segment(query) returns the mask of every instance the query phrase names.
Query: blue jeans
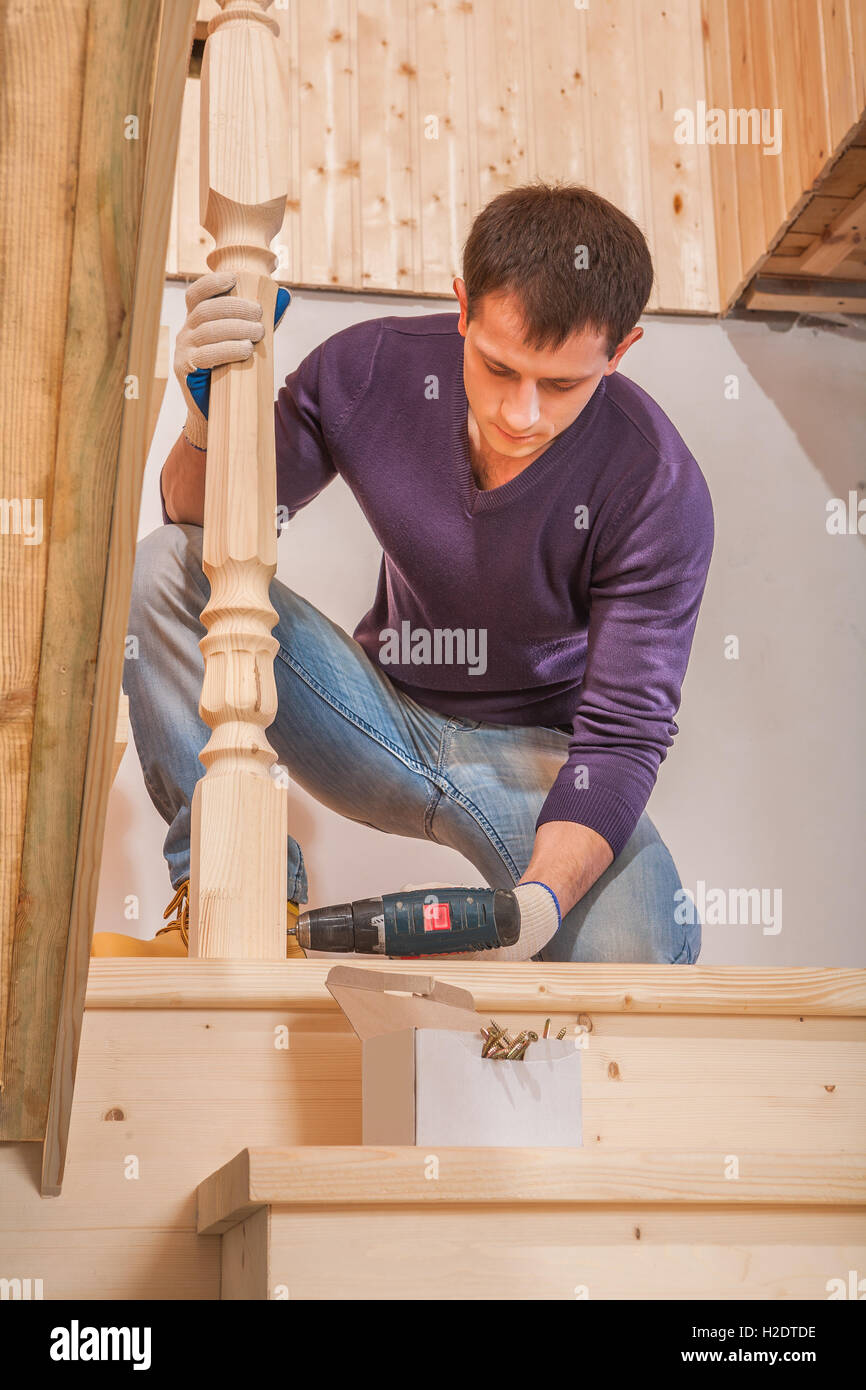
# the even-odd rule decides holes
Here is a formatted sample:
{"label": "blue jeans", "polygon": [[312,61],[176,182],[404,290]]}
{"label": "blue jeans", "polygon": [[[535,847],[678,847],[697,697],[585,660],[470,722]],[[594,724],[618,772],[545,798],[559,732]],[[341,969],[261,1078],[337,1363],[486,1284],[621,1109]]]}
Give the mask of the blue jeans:
{"label": "blue jeans", "polygon": [[[267,737],[289,775],[316,799],[341,815],[384,832],[450,846],[467,858],[491,887],[511,887],[526,869],[532,851],[537,815],[567,754],[568,734],[551,728],[506,726],[440,715],[401,693],[353,639],[301,597],[274,578],[269,595],[279,618],[274,633],[280,644],[274,666],[279,709]],[[123,688],[129,699],[131,729],[149,796],[169,828],[163,847],[173,888],[190,875],[190,800],[204,769],[198,757],[211,732],[198,713],[203,674],[201,614],[211,589],[201,567],[202,528],[170,523],[138,542],[128,632],[139,640],[138,656],[124,662]],[[700,924],[678,924],[674,916],[680,880],[670,855],[646,813],[621,853],[566,918],[540,957],[548,961],[693,963],[700,950]],[[307,902],[307,879],[300,845],[288,838],[288,897]],[[398,867],[385,889],[401,886]]]}

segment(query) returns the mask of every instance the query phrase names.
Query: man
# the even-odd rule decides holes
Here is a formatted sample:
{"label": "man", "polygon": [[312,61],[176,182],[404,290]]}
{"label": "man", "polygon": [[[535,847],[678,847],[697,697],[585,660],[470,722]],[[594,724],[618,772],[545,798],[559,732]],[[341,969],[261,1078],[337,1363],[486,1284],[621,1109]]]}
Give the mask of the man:
{"label": "man", "polygon": [[[652,264],[644,237],[625,214],[586,188],[536,185],[500,194],[477,216],[465,245],[463,277],[453,281],[460,313],[373,320],[342,330],[311,352],[279,390],[275,407],[278,525],[312,501],[338,473],[351,488],[383,548],[375,600],[351,637],[275,580],[278,714],[267,736],[292,778],[337,813],[392,834],[433,840],[461,851],[491,886],[518,886],[522,931],[518,946],[491,954],[507,959],[694,962],[701,928],[675,922],[677,870],[644,809],[677,726],[674,722],[712,550],[713,522],[709,492],[697,463],[660,407],[616,368],[644,330],[637,324],[652,287]],[[184,953],[191,800],[209,730],[197,713],[202,677],[200,614],[210,591],[201,566],[207,422],[190,390],[213,365],[247,358],[262,335],[260,305],[225,296],[233,276],[204,275],[190,288],[175,364],[190,413],[160,477],[165,525],[138,546],[130,620],[141,654],[124,668],[132,729],[149,793],[170,828],[164,845],[179,918],[139,950]],[[308,900],[301,847],[288,841],[288,893],[295,903]]]}

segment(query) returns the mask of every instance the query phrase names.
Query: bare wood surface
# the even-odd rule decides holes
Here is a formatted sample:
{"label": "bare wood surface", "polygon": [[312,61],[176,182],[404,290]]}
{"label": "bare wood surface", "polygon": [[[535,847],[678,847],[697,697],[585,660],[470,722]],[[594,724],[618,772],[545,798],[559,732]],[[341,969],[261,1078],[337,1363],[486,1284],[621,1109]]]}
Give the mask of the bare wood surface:
{"label": "bare wood surface", "polygon": [[411,1299],[443,1308],[451,1301],[491,1300],[491,1270],[495,1271],[495,1299],[571,1303],[573,1317],[575,1300],[655,1300],[666,1317],[670,1300],[754,1301],[827,1300],[834,1275],[848,1292],[850,1270],[862,1270],[865,1251],[863,1214],[859,1208],[757,1207],[653,1204],[494,1205],[462,1203],[454,1206],[329,1208],[273,1207],[269,1251],[269,1297],[327,1301],[331,1312],[344,1300],[357,1299],[359,1287],[385,1307]]}
{"label": "bare wood surface", "polygon": [[[62,1195],[47,1203],[40,1196],[40,1146],[26,1143],[0,1145],[0,1245],[11,1269],[46,1273],[45,1297],[179,1297],[218,1297],[219,1239],[196,1237],[196,1187],[245,1148],[279,1149],[360,1145],[362,1048],[338,1009],[300,1008],[279,997],[270,1008],[102,1008],[86,1010]],[[581,1058],[585,1147],[595,1153],[671,1151],[712,1156],[779,1153],[782,1173],[805,1156],[832,1176],[837,1155],[858,1155],[864,1148],[866,1017],[846,1016],[580,1011],[589,1032]],[[530,1261],[539,1280],[555,1250],[641,1252],[652,1246],[660,1260],[655,1289],[677,1287],[684,1270],[739,1269],[744,1290],[782,1288],[763,1263],[762,1251],[785,1251],[784,1278],[802,1266],[847,1270],[866,1241],[866,1211],[846,1206],[756,1206],[648,1201],[628,1204],[427,1206],[419,1228],[419,1207],[293,1208],[295,1259],[273,1273],[304,1270],[304,1296],[322,1297],[324,1265],[355,1243],[398,1273],[422,1238],[443,1279],[464,1269],[463,1247],[511,1248],[510,1262]],[[490,1010],[503,1024],[540,1029],[540,1011],[508,1007]],[[578,1012],[552,1007],[547,1011],[572,1034]],[[823,1295],[798,1277],[793,1286],[808,1296]],[[210,963],[188,962],[194,974]]]}
{"label": "bare wood surface", "polygon": [[[69,294],[75,213],[75,181],[66,174],[76,166],[79,146],[88,3],[71,0],[66,6],[4,7],[0,11],[0,51],[5,59],[0,94],[3,134],[0,150],[0,262],[5,270],[0,312],[0,473],[3,498],[28,509],[31,528],[42,512],[42,538],[14,531],[15,515],[10,512],[7,534],[0,536],[0,586],[4,615],[0,628],[0,1093],[3,1089],[7,1009],[31,759],[49,546],[48,531],[55,460],[55,444],[66,338],[66,304]],[[39,324],[39,370],[21,370],[28,346],[21,336],[26,322]]]}
{"label": "bare wood surface", "polygon": [[[139,377],[144,389],[134,401],[126,398],[131,313],[160,4],[93,0],[88,10],[86,40],[80,55],[80,129],[75,151],[57,177],[72,178],[75,214],[56,434],[53,481],[45,509],[47,563],[33,745],[11,971],[4,1098],[0,1119],[0,1138],[42,1139],[45,1135],[57,1040],[71,1048],[62,1085],[71,1084],[76,1032],[84,997],[105,807],[109,790],[126,610],[121,575],[130,571],[140,488],[126,510],[135,514],[123,554],[109,554],[111,534],[125,531],[117,517],[118,450],[125,405],[147,420],[147,389],[153,373],[153,356]],[[36,58],[25,76],[44,100],[54,100],[49,78]],[[19,346],[18,359],[10,366],[13,382],[33,372]],[[138,139],[123,138],[130,113],[139,119]]]}
{"label": "bare wood surface", "polygon": [[[718,305],[712,238],[713,214],[707,146],[677,146],[672,141],[673,110],[705,92],[699,11],[693,1],[610,0],[578,10],[571,0],[436,0],[359,0],[329,0],[328,5],[296,4],[272,13],[280,25],[284,68],[291,78],[293,170],[290,201],[278,240],[286,255],[279,277],[293,285],[449,296],[471,218],[497,191],[539,178],[585,183],[625,208],[647,234],[662,271],[648,307],[711,313]],[[170,275],[192,276],[205,270],[205,236],[193,223],[188,192],[178,173],[178,255],[166,267]],[[184,167],[194,166],[192,150],[180,158]],[[648,32],[652,51],[641,53]]]}
{"label": "bare wood surface", "polygon": [[[132,104],[142,112],[140,139],[140,166],[127,173],[128,222],[123,252],[128,259],[122,289],[125,301],[124,330],[103,389],[115,385],[117,403],[101,403],[121,433],[105,433],[101,548],[83,526],[79,546],[91,546],[102,567],[98,581],[89,587],[83,559],[63,554],[73,573],[79,565],[77,608],[91,612],[93,591],[101,593],[91,705],[85,705],[89,723],[65,955],[56,1026],[47,1033],[53,1044],[43,1157],[42,1194],[57,1195],[61,1189],[69,1130],[113,758],[111,732],[120,689],[143,475],[154,422],[154,399],[159,397],[158,372],[167,373],[167,352],[158,360],[162,279],[171,208],[169,170],[174,168],[183,84],[194,19],[194,0],[154,5],[141,35],[141,47],[117,73],[117,127]],[[102,157],[111,165],[117,162],[116,144],[123,144],[106,115],[104,97],[93,82],[85,109],[84,135],[97,149],[107,127],[109,144]],[[127,45],[126,31],[112,28],[124,18],[113,6],[110,18],[90,31],[102,41],[93,48],[94,76],[99,79],[114,45]],[[86,247],[96,285],[103,276],[97,243]],[[76,430],[98,428],[84,413],[69,442],[69,449],[86,447]],[[99,200],[101,185],[98,166],[89,172],[88,199]],[[77,506],[87,487],[71,476],[69,505]],[[138,381],[138,396],[127,396],[120,386],[132,376]],[[94,219],[86,220],[87,237],[97,237]],[[70,611],[57,613],[57,624],[70,624]],[[81,303],[81,315],[92,315],[92,305]],[[31,1059],[27,1059],[27,1086],[31,1084]],[[74,475],[76,459],[70,456],[70,474]],[[74,371],[69,390],[77,389]]]}
{"label": "bare wood surface", "polygon": [[[472,966],[453,961],[429,964],[429,974],[470,989],[479,1012],[498,1006],[540,1013],[547,1009],[636,1013],[827,1016],[866,1016],[866,970],[799,968],[779,971],[730,967],[529,963]],[[266,963],[109,958],[91,960],[87,997],[87,1008],[269,1008],[283,1005],[335,1012],[338,1007],[325,986],[325,979],[338,957]],[[366,960],[372,969],[401,972],[406,962]],[[342,957],[342,963],[364,966],[361,957]]]}
{"label": "bare wood surface", "polygon": [[115,729],[113,749],[111,778],[112,784],[115,779],[129,740],[129,716],[128,697],[121,692],[119,698]]}
{"label": "bare wood surface", "polygon": [[[767,111],[782,124],[780,152],[765,155],[760,144],[747,140],[710,146],[723,307],[731,307],[753,275],[763,270],[765,259],[810,201],[810,195],[863,116],[862,75],[866,61],[866,30],[860,0],[702,0],[708,105],[727,114],[731,109]],[[788,308],[761,300],[746,307]]]}
{"label": "bare wood surface", "polygon": [[801,275],[827,275],[835,271],[856,247],[866,245],[866,186],[840,212],[830,225],[802,255],[791,268],[791,273]]}
{"label": "bare wood surface", "polygon": [[271,1216],[270,1209],[265,1207],[254,1212],[249,1219],[236,1224],[221,1243],[220,1299],[225,1300],[264,1300],[270,1297],[270,1248]]}
{"label": "bare wood surface", "polygon": [[200,756],[206,772],[196,785],[191,807],[190,957],[285,961],[287,800],[285,789],[270,773],[277,758],[264,733],[278,711],[273,661],[279,644],[271,632],[277,618],[268,594],[276,568],[276,474],[273,420],[273,326],[277,284],[270,276],[277,259],[269,247],[282,225],[288,189],[288,92],[273,23],[264,12],[271,0],[219,0],[223,10],[210,22],[202,69],[201,219],[216,241],[207,261],[210,269],[236,272],[236,296],[260,301],[265,332],[249,360],[213,370],[210,397],[202,562],[211,593],[202,614],[204,671],[200,713],[212,732]]}
{"label": "bare wood surface", "polygon": [[757,275],[749,287],[744,298],[745,307],[754,310],[769,310],[796,313],[825,312],[859,314],[866,314],[866,284],[861,280],[847,282],[830,278],[769,275]]}
{"label": "bare wood surface", "polygon": [[658,1149],[645,1151],[550,1148],[437,1148],[438,1180],[428,1179],[426,1150],[412,1146],[384,1148],[367,1145],[245,1150],[198,1186],[197,1226],[200,1234],[219,1234],[251,1215],[257,1208],[328,1204],[357,1206],[477,1204],[593,1204],[602,1203],[818,1206],[866,1206],[866,1154],[821,1155],[763,1152],[740,1154],[738,1180],[727,1178],[722,1154]]}
{"label": "bare wood surface", "polygon": [[[39,1196],[39,1145],[0,1145],[0,1248],[6,1250],[8,1231],[101,1228],[193,1229],[196,1185],[236,1155],[240,1144],[255,1148],[361,1144],[362,1047],[342,1015],[277,1006],[271,1009],[115,1009],[86,1011],[62,1195],[47,1203]],[[858,1152],[866,1146],[865,1020],[849,1018],[791,1018],[595,1013],[581,1058],[585,1146],[599,1150],[656,1148],[738,1154],[755,1151],[804,1152],[804,1135],[815,1162],[839,1152]],[[493,1014],[504,1025],[539,1028],[540,1016],[507,1008]],[[551,1017],[572,1036],[576,1013],[553,1012]],[[141,1181],[128,1180],[126,1158],[132,1153],[140,1166]]]}

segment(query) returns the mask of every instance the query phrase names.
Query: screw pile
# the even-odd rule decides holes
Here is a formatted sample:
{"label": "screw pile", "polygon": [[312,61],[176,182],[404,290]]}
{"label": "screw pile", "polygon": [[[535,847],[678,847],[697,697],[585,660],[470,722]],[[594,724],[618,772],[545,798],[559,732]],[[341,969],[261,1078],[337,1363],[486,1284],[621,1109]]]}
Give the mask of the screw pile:
{"label": "screw pile", "polygon": [[[524,1030],[514,1040],[509,1034],[508,1030],[504,1028],[492,1018],[487,1028],[482,1027],[480,1031],[483,1039],[482,1057],[498,1060],[524,1060],[528,1048],[531,1043],[538,1041],[538,1034],[531,1030]],[[551,1020],[546,1019],[544,1027],[543,1037],[548,1038]],[[563,1027],[557,1035],[558,1040],[564,1039],[567,1030]]]}

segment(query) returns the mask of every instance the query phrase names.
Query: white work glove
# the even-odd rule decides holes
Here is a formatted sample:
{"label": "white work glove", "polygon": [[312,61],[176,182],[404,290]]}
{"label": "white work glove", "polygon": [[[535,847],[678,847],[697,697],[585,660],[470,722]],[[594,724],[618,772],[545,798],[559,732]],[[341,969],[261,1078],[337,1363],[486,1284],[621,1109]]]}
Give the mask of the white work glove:
{"label": "white work glove", "polygon": [[237,282],[234,272],[208,272],[196,280],[186,292],[187,317],[177,337],[173,365],[188,411],[184,433],[189,442],[202,450],[206,449],[208,428],[206,416],[199,408],[190,391],[186,376],[193,372],[208,371],[217,366],[247,360],[252,354],[254,345],[264,337],[261,306],[258,302],[227,295]]}
{"label": "white work glove", "polygon": [[[520,935],[516,945],[509,947],[502,947],[480,952],[466,952],[442,953],[441,959],[520,961],[528,961],[546,946],[555,934],[562,922],[558,900],[550,888],[538,881],[518,885],[512,890],[520,908]],[[403,884],[403,891],[422,890],[433,890],[454,886],[452,883]]]}

